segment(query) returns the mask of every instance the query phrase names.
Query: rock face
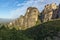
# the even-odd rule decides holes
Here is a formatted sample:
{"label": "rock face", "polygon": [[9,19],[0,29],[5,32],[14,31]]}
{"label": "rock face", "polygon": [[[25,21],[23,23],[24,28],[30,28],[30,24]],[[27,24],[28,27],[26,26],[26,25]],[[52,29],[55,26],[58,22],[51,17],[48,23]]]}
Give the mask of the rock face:
{"label": "rock face", "polygon": [[30,7],[27,9],[27,11],[25,15],[25,22],[24,20],[25,25],[23,26],[27,27],[31,27],[35,25],[37,20],[38,20],[38,18],[39,12],[37,8],[33,7],[34,8]]}
{"label": "rock face", "polygon": [[53,11],[52,19],[53,17],[53,19],[60,18],[60,4],[58,5],[56,5],[55,3],[55,7],[54,6],[53,4],[52,8],[53,6],[55,9],[51,10]]}
{"label": "rock face", "polygon": [[57,15],[60,19],[60,3],[57,10]]}
{"label": "rock face", "polygon": [[19,26],[19,29],[24,29],[29,28],[35,25],[36,25],[36,23],[38,19],[39,12],[37,8],[33,7],[29,7],[27,10],[25,15],[23,17],[21,14],[20,18],[19,18],[13,22],[8,25],[12,26],[11,25],[15,26]]}
{"label": "rock face", "polygon": [[47,4],[41,13],[39,13],[38,9],[34,7],[31,7],[27,8],[26,14],[23,16],[22,15],[16,20],[8,24],[10,25],[7,26],[16,26],[20,29],[24,29],[29,28],[35,26],[38,21],[39,23],[38,19],[41,20],[41,23],[44,22],[50,21],[57,18],[60,18],[60,4],[58,5],[55,4],[57,3],[53,3],[51,4]]}
{"label": "rock face", "polygon": [[52,19],[52,17],[56,16],[54,15],[55,16],[51,16],[56,13],[53,12],[57,9],[57,5],[54,3],[50,4],[47,4],[42,12],[43,20],[42,18],[43,22],[46,22]]}

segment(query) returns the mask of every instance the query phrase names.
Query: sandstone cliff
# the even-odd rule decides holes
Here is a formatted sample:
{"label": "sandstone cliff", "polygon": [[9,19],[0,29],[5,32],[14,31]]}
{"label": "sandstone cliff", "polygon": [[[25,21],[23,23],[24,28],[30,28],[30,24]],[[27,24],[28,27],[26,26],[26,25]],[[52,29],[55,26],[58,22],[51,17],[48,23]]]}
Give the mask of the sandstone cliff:
{"label": "sandstone cliff", "polygon": [[43,19],[42,17],[43,22],[46,22],[52,19],[52,16],[54,19],[55,14],[53,17],[52,15],[56,13],[54,13],[57,8],[57,5],[54,3],[50,4],[47,4],[42,12]]}
{"label": "sandstone cliff", "polygon": [[38,9],[34,7],[31,7],[27,8],[27,10],[24,16],[22,15],[14,21],[8,24],[9,25],[7,26],[12,28],[12,26],[17,28],[18,29],[23,30],[21,29],[26,29],[34,26],[40,23],[50,21],[55,19],[60,18],[60,4],[58,5],[55,3],[51,3],[53,4],[47,4],[41,13],[40,13]]}
{"label": "sandstone cliff", "polygon": [[41,13],[42,19],[40,19],[44,22],[45,22],[55,19],[60,18],[60,4],[58,5],[55,3],[51,3],[53,4],[47,4]]}
{"label": "sandstone cliff", "polygon": [[38,15],[40,14],[37,8],[33,7],[29,7],[29,9],[28,7],[26,13],[23,17],[22,14],[18,19],[13,22],[12,22],[7,26],[11,27],[9,26],[15,26],[20,28],[18,29],[24,29],[32,27],[35,25],[36,25],[36,24],[38,20]]}

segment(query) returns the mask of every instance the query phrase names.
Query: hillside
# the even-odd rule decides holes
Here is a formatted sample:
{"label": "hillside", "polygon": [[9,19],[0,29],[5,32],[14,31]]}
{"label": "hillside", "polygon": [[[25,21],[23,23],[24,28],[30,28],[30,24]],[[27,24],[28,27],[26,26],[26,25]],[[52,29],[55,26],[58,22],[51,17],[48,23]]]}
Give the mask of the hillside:
{"label": "hillside", "polygon": [[60,14],[59,16],[60,12],[59,9],[60,11],[60,4],[58,5],[57,5],[54,3],[51,4],[47,4],[41,13],[39,11],[36,7],[31,7],[27,8],[27,10],[24,16],[22,15],[18,18],[17,19],[12,21],[5,25],[6,24],[2,25],[4,24],[0,24],[0,40],[59,40],[60,38]]}
{"label": "hillside", "polygon": [[60,20],[54,20],[56,21],[51,21],[37,25],[28,29],[24,30],[16,30],[15,28],[11,29],[5,28],[3,24],[2,27],[0,29],[0,40],[46,40],[44,39],[49,40],[51,39],[52,40],[52,39],[57,40],[59,40],[60,38],[60,34],[59,36],[60,32],[59,34],[60,30]]}
{"label": "hillside", "polygon": [[39,39],[44,40],[46,40],[44,39],[49,40],[51,39],[52,40],[52,39],[57,40],[59,40],[60,38],[60,20],[54,20],[56,21],[52,21],[48,22],[35,26],[32,28],[28,29],[25,31],[27,35],[28,36],[32,38],[36,38],[33,40],[41,40]]}
{"label": "hillside", "polygon": [[37,24],[41,24],[45,22],[51,21],[52,20],[59,19],[60,17],[60,10],[59,12],[60,8],[60,3],[58,6],[56,3],[53,3],[45,5],[44,9],[40,12],[38,9],[39,8],[33,7],[28,7],[26,10],[26,11],[25,15],[21,15],[20,17],[13,21],[8,23],[8,26],[9,28],[13,26],[19,30],[24,30],[32,27],[36,25]]}

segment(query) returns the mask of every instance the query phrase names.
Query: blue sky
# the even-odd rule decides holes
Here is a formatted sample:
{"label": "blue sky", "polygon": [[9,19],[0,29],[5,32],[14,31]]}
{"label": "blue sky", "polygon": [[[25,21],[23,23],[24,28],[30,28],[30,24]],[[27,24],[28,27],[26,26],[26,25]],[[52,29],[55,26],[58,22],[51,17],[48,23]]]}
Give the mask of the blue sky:
{"label": "blue sky", "polygon": [[46,4],[55,3],[58,5],[60,2],[60,0],[0,0],[0,18],[4,18],[13,19],[19,17],[20,15],[24,15],[26,13],[26,9],[31,6],[31,7],[35,7],[38,8],[39,11],[41,11],[45,8],[44,7]]}

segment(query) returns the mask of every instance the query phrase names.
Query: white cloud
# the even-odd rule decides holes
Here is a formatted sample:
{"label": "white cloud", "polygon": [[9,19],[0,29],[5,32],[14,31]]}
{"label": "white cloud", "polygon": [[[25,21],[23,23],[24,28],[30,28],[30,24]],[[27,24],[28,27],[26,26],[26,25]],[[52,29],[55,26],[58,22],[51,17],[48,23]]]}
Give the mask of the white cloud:
{"label": "white cloud", "polygon": [[31,6],[34,7],[38,8],[40,10],[44,4],[42,5],[40,5],[40,2],[43,2],[45,0],[30,0],[21,4],[17,4],[17,6],[19,6],[23,5],[23,6],[11,11],[10,12],[11,16],[10,14],[11,18],[16,18],[20,16],[20,15],[24,15],[26,13],[26,9]]}

